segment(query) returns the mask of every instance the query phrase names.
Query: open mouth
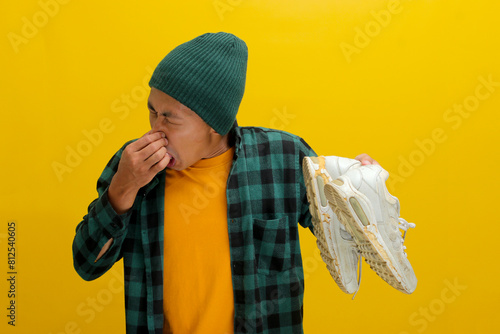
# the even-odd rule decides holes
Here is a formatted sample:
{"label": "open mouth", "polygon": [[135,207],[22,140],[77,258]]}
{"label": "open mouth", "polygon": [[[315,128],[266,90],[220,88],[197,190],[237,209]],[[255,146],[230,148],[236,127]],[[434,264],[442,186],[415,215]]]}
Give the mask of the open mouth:
{"label": "open mouth", "polygon": [[167,163],[167,168],[170,168],[174,166],[176,162],[176,160],[172,155],[171,158],[168,164]]}

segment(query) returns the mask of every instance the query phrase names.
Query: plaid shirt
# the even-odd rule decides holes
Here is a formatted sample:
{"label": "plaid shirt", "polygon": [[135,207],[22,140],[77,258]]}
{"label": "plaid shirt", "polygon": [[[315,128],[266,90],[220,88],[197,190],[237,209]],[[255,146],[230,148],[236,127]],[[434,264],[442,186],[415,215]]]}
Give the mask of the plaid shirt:
{"label": "plaid shirt", "polygon": [[[228,227],[234,299],[234,333],[302,333],[304,280],[298,233],[298,222],[304,227],[312,227],[301,166],[302,158],[316,154],[302,139],[286,132],[256,127],[236,127],[232,129],[231,144],[235,144],[235,154],[227,183]],[[131,210],[122,215],[117,215],[109,203],[107,189],[116,170],[123,150],[128,143],[113,156],[97,182],[98,198],[91,203],[83,220],[77,227],[73,245],[74,265],[76,270],[84,280],[93,280],[103,274],[122,258],[124,263],[126,320],[127,333],[151,333],[162,334],[164,317],[163,308],[163,236],[165,172],[161,172],[147,185],[140,190]],[[115,238],[112,245],[100,260],[95,260],[101,248],[111,238]]]}

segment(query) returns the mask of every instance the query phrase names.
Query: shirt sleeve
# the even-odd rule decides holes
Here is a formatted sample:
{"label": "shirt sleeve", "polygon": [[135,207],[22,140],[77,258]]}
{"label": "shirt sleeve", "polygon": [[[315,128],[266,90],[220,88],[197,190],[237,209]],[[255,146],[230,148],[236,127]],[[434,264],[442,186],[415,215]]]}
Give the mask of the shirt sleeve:
{"label": "shirt sleeve", "polygon": [[[108,163],[97,182],[97,191],[99,196],[88,206],[88,213],[84,216],[82,221],[77,225],[72,247],[74,267],[78,274],[85,280],[89,281],[99,277],[112,267],[115,262],[121,259],[122,255],[121,249],[127,232],[127,228],[132,209],[125,214],[119,215],[115,212],[108,199],[108,191],[109,185],[117,169],[123,150],[128,144],[127,143],[116,153]],[[111,246],[101,258],[96,261],[97,256],[104,245],[108,242],[110,238],[114,238]]]}
{"label": "shirt sleeve", "polygon": [[317,156],[313,149],[302,139],[300,139],[299,162],[300,168],[298,174],[299,185],[300,207],[299,205],[300,210],[299,223],[305,228],[309,228],[314,235],[314,232],[311,215],[309,209],[309,203],[307,199],[307,195],[305,183],[304,178],[302,171],[302,167],[303,159],[307,156]]}

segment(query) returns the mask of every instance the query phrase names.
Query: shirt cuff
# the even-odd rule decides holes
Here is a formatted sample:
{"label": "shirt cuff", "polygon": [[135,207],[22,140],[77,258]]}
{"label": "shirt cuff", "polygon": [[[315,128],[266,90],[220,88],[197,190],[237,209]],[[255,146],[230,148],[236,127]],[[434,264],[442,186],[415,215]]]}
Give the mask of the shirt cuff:
{"label": "shirt cuff", "polygon": [[118,238],[123,235],[127,228],[128,223],[131,215],[132,208],[125,213],[120,215],[116,213],[109,201],[108,192],[107,188],[102,194],[96,203],[94,207],[93,214],[94,218],[102,228],[104,233],[106,237],[111,238]]}

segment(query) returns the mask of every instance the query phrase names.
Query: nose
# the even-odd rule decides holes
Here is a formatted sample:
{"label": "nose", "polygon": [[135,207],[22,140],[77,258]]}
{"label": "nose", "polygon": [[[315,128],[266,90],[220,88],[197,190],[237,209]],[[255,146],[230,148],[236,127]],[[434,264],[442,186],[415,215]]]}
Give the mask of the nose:
{"label": "nose", "polygon": [[163,132],[164,133],[166,138],[168,138],[168,136],[165,128],[162,129],[161,125],[161,121],[158,119],[155,120],[151,121],[151,133],[159,132]]}

